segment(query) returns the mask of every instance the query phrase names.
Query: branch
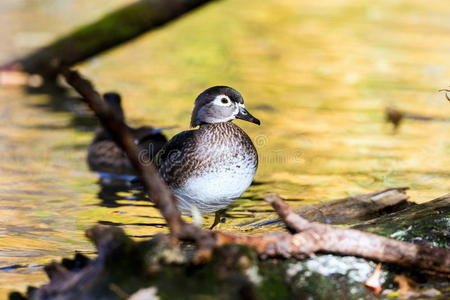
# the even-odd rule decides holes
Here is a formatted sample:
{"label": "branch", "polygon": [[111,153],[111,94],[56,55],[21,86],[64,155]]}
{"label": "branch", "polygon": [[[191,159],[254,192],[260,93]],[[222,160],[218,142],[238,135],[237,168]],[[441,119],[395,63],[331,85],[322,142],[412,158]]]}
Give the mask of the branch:
{"label": "branch", "polygon": [[296,242],[302,242],[304,246],[312,252],[320,251],[342,255],[349,255],[362,257],[381,262],[393,263],[406,267],[415,267],[433,273],[438,272],[450,278],[450,251],[440,248],[432,248],[387,238],[377,235],[357,230],[337,227],[308,221],[298,215],[287,205],[285,201],[275,194],[265,196],[265,200],[269,202],[280,216],[289,228],[299,233],[293,235]]}
{"label": "branch", "polygon": [[439,92],[445,92],[445,96],[448,101],[450,101],[450,96],[449,98],[448,94],[450,91],[450,89],[440,89]]}
{"label": "branch", "polygon": [[116,117],[89,81],[81,77],[77,71],[63,71],[63,75],[68,83],[77,90],[84,100],[94,112],[102,124],[108,131],[112,133],[116,143],[126,152],[130,161],[137,171],[141,178],[145,189],[151,199],[159,210],[166,221],[170,230],[171,235],[176,238],[189,239],[205,238],[202,230],[198,227],[192,224],[188,224],[182,220],[181,215],[176,206],[176,199],[159,175],[157,171],[151,163],[145,164],[139,161],[139,151],[129,130],[124,121]]}

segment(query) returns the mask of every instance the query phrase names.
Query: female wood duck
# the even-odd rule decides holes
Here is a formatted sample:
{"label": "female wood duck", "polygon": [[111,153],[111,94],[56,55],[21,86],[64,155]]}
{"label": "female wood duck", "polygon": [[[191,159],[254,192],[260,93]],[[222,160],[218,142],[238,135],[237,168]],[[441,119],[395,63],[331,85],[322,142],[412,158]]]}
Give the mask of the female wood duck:
{"label": "female wood duck", "polygon": [[258,166],[258,157],[256,149],[247,134],[239,127],[230,121],[237,119],[242,119],[259,125],[260,121],[251,115],[246,109],[241,94],[232,88],[225,86],[216,86],[207,89],[198,96],[192,113],[191,126],[200,128],[182,132],[174,136],[161,150],[155,157],[155,164],[162,177],[179,200],[179,208],[184,215],[191,215],[193,205],[202,213],[215,212],[227,206],[242,195],[252,182]]}
{"label": "female wood duck", "polygon": [[[133,178],[136,173],[125,153],[114,141],[110,133],[100,125],[97,129],[94,137],[88,148],[87,162],[91,170],[101,173],[124,175],[134,175],[129,178]],[[166,137],[160,132],[162,130],[147,126],[136,128],[129,127],[135,140],[142,152],[142,159],[148,162],[152,160],[154,155],[160,150],[167,141]],[[107,93],[102,96],[118,118],[124,120],[125,116],[121,104],[121,98],[119,94],[115,93]]]}

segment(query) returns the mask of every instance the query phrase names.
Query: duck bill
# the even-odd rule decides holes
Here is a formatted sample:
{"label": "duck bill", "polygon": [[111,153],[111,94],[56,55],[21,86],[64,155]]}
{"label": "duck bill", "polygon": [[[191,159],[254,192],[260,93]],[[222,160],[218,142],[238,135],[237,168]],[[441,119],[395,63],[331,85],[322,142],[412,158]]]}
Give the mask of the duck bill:
{"label": "duck bill", "polygon": [[260,120],[251,115],[244,107],[240,106],[239,108],[239,112],[236,116],[237,119],[245,120],[246,121],[260,125]]}

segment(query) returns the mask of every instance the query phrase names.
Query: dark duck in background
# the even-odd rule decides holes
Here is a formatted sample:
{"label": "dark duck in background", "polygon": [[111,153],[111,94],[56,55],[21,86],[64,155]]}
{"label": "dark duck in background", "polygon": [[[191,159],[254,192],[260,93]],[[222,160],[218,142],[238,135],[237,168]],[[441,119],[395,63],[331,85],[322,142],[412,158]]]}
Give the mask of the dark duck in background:
{"label": "dark duck in background", "polygon": [[[95,135],[88,148],[87,162],[91,170],[99,173],[102,178],[106,178],[117,177],[123,179],[131,179],[135,177],[136,172],[130,162],[123,150],[116,144],[111,135],[104,127],[100,125],[96,130]],[[152,160],[154,156],[164,145],[168,139],[161,133],[161,129],[154,128],[150,126],[144,126],[137,128],[128,127],[132,134],[142,153],[142,159],[148,162]],[[119,94],[115,93],[107,93],[102,96],[106,102],[110,107],[118,118],[124,120],[125,118],[121,103],[121,98]]]}

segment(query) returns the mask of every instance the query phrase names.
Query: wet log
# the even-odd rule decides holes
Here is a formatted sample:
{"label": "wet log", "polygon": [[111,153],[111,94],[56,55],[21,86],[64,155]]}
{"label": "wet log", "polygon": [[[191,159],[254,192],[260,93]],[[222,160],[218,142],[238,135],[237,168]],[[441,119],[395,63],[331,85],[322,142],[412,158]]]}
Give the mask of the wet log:
{"label": "wet log", "polygon": [[13,62],[7,64],[0,69],[10,69],[19,70],[31,74],[38,74],[46,78],[55,78],[62,68],[74,65],[130,40],[150,30],[155,29],[211,1],[212,0],[139,0],[108,14],[93,23],[85,25],[71,33],[55,41],[49,45]]}
{"label": "wet log", "polygon": [[449,224],[450,212],[450,194],[418,205],[411,206],[403,210],[378,217],[356,225],[351,228],[375,233],[394,238],[399,240],[413,242],[416,244],[427,245],[431,247],[438,247],[450,250],[450,228]]}
{"label": "wet log", "polygon": [[[408,201],[409,196],[406,194],[407,187],[401,187],[397,188],[391,188],[366,194],[358,195],[349,197],[300,207],[295,212],[309,221],[314,222],[320,222],[328,224],[352,224],[372,219],[388,213],[401,210],[415,204]],[[244,229],[247,228],[265,226],[267,225],[281,223],[283,219],[278,218],[270,220],[259,222],[248,223],[241,227]]]}
{"label": "wet log", "polygon": [[357,221],[371,219],[390,212],[400,210],[415,204],[407,201],[409,197],[406,193],[407,187],[401,187],[397,188],[391,188],[366,194],[353,196],[333,201],[321,203],[314,205],[303,207],[295,212],[310,221],[326,223],[341,224],[348,224]]}

